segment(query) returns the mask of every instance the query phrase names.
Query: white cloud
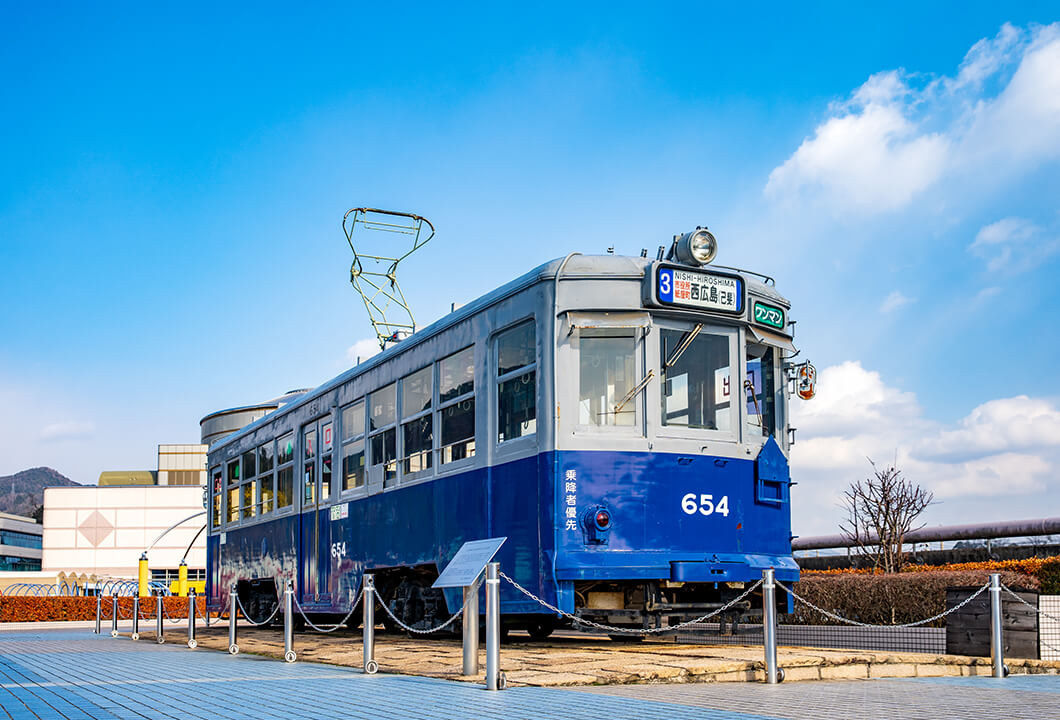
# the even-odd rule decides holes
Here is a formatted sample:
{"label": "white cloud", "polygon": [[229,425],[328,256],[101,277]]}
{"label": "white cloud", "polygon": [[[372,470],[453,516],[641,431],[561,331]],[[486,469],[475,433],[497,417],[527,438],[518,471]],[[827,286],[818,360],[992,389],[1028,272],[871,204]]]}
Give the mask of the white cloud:
{"label": "white cloud", "polygon": [[1060,249],[1060,238],[1047,238],[1043,230],[1028,219],[1016,217],[1009,217],[985,226],[979,230],[974,241],[969,246],[969,251],[986,261],[987,269],[993,271],[1006,269],[1016,273],[1031,269]]}
{"label": "white cloud", "polygon": [[[855,361],[823,369],[819,374],[818,396],[809,402],[794,401],[792,424],[800,429],[792,453],[793,478],[801,483],[793,492],[796,531],[805,534],[834,533],[842,516],[837,504],[843,488],[871,472],[867,458],[886,463],[895,462],[905,475],[935,493],[942,506],[929,511],[930,521],[962,522],[971,514],[1013,512],[1003,520],[1042,515],[1037,498],[1060,492],[1060,409],[1048,400],[1023,396],[992,400],[980,405],[955,424],[947,425],[925,419],[916,395],[888,386],[878,373],[867,370]],[[1002,500],[1010,510],[997,510]]]}
{"label": "white cloud", "polygon": [[896,289],[890,293],[885,299],[881,305],[880,312],[886,314],[912,303],[914,299],[908,297]]}
{"label": "white cloud", "polygon": [[968,51],[956,75],[923,82],[923,76],[895,70],[874,74],[844,102],[832,105],[830,114],[784,163],[772,171],[764,192],[778,201],[818,200],[837,213],[871,214],[904,208],[930,188],[942,185],[944,180],[974,176],[1000,182],[1006,174],[1023,172],[1060,156],[1060,23],[1025,31],[1006,24],[993,39],[981,39]]}
{"label": "white cloud", "polygon": [[40,431],[40,439],[48,441],[56,441],[80,439],[90,438],[94,431],[94,424],[90,422],[72,421],[56,423],[48,424]]}
{"label": "white cloud", "polygon": [[357,341],[346,350],[346,358],[351,363],[357,363],[359,358],[361,362],[381,352],[378,339],[374,338],[366,338]]}

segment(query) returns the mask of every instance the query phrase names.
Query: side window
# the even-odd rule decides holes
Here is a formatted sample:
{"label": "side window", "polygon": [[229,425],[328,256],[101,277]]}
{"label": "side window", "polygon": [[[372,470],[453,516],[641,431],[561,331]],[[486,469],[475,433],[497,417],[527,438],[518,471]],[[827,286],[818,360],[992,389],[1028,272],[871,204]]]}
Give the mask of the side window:
{"label": "side window", "polygon": [[243,519],[254,518],[257,513],[257,502],[256,491],[257,483],[254,477],[256,473],[256,450],[252,450],[243,454],[241,458],[242,479],[241,492],[241,515]]}
{"label": "side window", "polygon": [[390,487],[396,484],[397,478],[396,445],[396,382],[372,393],[369,399],[369,420],[371,471],[373,478],[381,476],[384,487]]}
{"label": "side window", "polygon": [[429,366],[407,376],[401,380],[402,398],[402,421],[401,426],[403,445],[402,472],[408,474],[430,469],[432,465],[433,429],[432,401],[433,397],[433,366]]}
{"label": "side window", "polygon": [[288,433],[277,441],[276,461],[277,465],[276,482],[276,510],[292,506],[294,489],[293,485],[294,459],[294,433]]}
{"label": "side window", "polygon": [[497,417],[498,421],[497,436],[498,444],[536,433],[536,333],[534,323],[530,321],[499,334],[496,339],[497,377]]}
{"label": "side window", "polygon": [[631,396],[635,383],[635,356],[636,338],[633,329],[596,329],[582,328],[579,334],[579,385],[578,424],[590,426],[634,426],[636,418],[636,405]]}
{"label": "side window", "polygon": [[766,437],[776,433],[776,376],[774,360],[774,351],[771,347],[756,344],[747,346],[748,355],[744,388],[747,401],[747,413],[749,429]]}
{"label": "side window", "polygon": [[222,524],[223,502],[223,477],[221,467],[217,466],[210,471],[211,483],[212,505],[212,528],[220,528]]}
{"label": "side window", "polygon": [[319,503],[325,503],[329,501],[331,493],[333,436],[333,427],[331,422],[323,422],[320,426],[320,443],[321,463],[320,472]]}
{"label": "side window", "polygon": [[439,401],[440,463],[444,464],[474,456],[475,450],[474,347],[469,347],[439,361]]}
{"label": "side window", "polygon": [[303,506],[315,504],[316,477],[315,476],[317,448],[317,433],[315,423],[303,429],[303,445],[304,449],[303,466]]}
{"label": "side window", "polygon": [[260,490],[260,514],[268,514],[274,509],[275,501],[275,479],[272,471],[274,467],[274,446],[272,440],[258,448],[258,483]]}
{"label": "side window", "polygon": [[227,483],[228,487],[227,498],[227,523],[233,523],[238,522],[239,518],[240,502],[240,461],[238,458],[228,463],[227,468]]}
{"label": "side window", "polygon": [[342,414],[342,432],[343,436],[342,455],[342,492],[365,486],[365,442],[364,438],[365,416],[365,402],[361,400],[343,409]]}

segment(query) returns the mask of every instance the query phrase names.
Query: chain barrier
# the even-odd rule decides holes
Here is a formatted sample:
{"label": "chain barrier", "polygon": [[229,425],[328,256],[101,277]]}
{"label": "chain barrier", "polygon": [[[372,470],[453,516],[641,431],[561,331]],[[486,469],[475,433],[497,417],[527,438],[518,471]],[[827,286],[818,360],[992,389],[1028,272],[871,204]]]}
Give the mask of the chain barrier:
{"label": "chain barrier", "polygon": [[776,581],[776,585],[786,591],[796,600],[825,616],[844,624],[870,628],[910,628],[925,625],[955,612],[977,597],[989,588],[989,583],[985,584],[974,593],[952,608],[925,619],[913,622],[889,625],[866,623],[849,619],[824,609],[807,600],[799,595],[791,588],[785,585],[780,581]]}
{"label": "chain barrier", "polygon": [[[1060,618],[1044,611],[1028,602],[1007,586],[1003,584],[1000,586],[1010,595],[1019,602],[1033,610],[1040,616],[1047,618],[1055,622],[1060,623]],[[1053,652],[1060,652],[1060,648],[1054,646],[1044,641],[1039,635],[1039,643],[1047,649]]]}
{"label": "chain barrier", "polygon": [[163,613],[164,617],[168,622],[175,623],[187,620],[181,617],[173,618],[169,615],[167,607],[165,602],[163,602]]}
{"label": "chain barrier", "polygon": [[692,625],[700,623],[729,609],[741,601],[762,584],[761,578],[748,588],[739,596],[717,609],[697,618],[679,624],[665,627],[637,629],[625,627],[610,626],[581,618],[561,610],[530,592],[504,573],[500,571],[500,576],[523,594],[555,613],[571,620],[577,625],[582,625],[596,628],[609,633],[637,635],[651,635],[678,631]]}
{"label": "chain barrier", "polygon": [[394,615],[377,589],[373,587],[374,593],[383,609],[396,624],[404,630],[411,633],[423,635],[430,634],[441,630],[451,625],[457,618],[461,617],[466,606],[467,600],[462,604],[459,610],[441,625],[428,629],[420,629],[414,628],[406,624]]}
{"label": "chain barrier", "polygon": [[1030,608],[1040,615],[1056,622],[1060,622],[1060,617],[1054,616],[1029,603],[1008,587],[1003,584],[1000,586],[1014,598],[1024,605]]}
{"label": "chain barrier", "polygon": [[[226,604],[216,611],[217,613],[216,622],[220,622],[222,619],[222,612],[231,612],[231,600],[229,594],[229,598],[226,602]],[[210,610],[204,605],[204,613],[203,618],[207,628],[211,626],[210,617]],[[194,604],[194,613],[197,618],[199,616],[197,608],[198,606],[198,595]],[[223,619],[229,619],[228,614]]]}
{"label": "chain barrier", "polygon": [[280,612],[280,603],[276,602],[276,608],[271,609],[273,613],[260,622],[255,622],[250,619],[250,615],[243,606],[243,600],[240,599],[240,596],[236,595],[235,597],[236,613],[243,613],[243,619],[247,621],[251,625],[256,628],[263,625],[268,625],[272,620],[272,618],[277,616]]}
{"label": "chain barrier", "polygon": [[[358,608],[358,603],[363,596],[363,588],[354,601],[349,613],[337,624],[330,626],[326,629],[316,625],[310,620],[302,608],[296,597],[292,595],[293,605],[302,616],[307,625],[317,632],[324,633],[331,633],[344,626],[345,624]],[[278,604],[277,611],[280,608]]]}

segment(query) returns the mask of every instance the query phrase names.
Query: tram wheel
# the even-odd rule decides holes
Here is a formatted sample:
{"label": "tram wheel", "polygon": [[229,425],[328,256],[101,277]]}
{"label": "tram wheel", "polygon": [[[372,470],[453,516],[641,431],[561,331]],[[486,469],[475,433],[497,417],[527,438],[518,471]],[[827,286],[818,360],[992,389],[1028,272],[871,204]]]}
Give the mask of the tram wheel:
{"label": "tram wheel", "polygon": [[531,639],[535,641],[542,641],[546,639],[553,633],[555,626],[551,620],[532,621],[526,629]]}

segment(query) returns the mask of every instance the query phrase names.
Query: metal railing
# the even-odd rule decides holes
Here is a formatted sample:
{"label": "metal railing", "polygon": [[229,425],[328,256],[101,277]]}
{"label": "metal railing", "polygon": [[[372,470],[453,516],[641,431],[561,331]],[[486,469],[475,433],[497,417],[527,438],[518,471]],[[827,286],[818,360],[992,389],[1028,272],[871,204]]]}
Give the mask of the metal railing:
{"label": "metal railing", "polygon": [[[880,630],[917,629],[958,612],[984,593],[988,593],[990,609],[990,652],[992,677],[1003,678],[1009,673],[1004,661],[1004,639],[1002,621],[1002,592],[1007,593],[1042,616],[1060,623],[1060,618],[1032,605],[1002,582],[998,573],[990,574],[988,582],[946,610],[916,621],[891,624],[872,624],[845,617],[810,601],[776,578],[773,568],[764,570],[763,577],[726,604],[695,619],[665,627],[635,628],[608,625],[587,620],[562,610],[531,592],[500,570],[498,563],[490,562],[485,568],[486,689],[495,690],[506,688],[506,678],[500,668],[500,584],[502,580],[552,613],[570,620],[575,627],[593,628],[612,634],[651,636],[680,632],[726,612],[760,588],[762,592],[763,612],[761,639],[765,682],[772,685],[784,680],[784,672],[778,661],[777,591],[786,592],[794,603],[801,604],[842,625]],[[375,608],[377,601],[394,625],[409,633],[424,636],[449,628],[459,619],[463,620],[463,667],[465,675],[478,674],[478,589],[482,575],[470,586],[463,588],[463,605],[445,621],[431,628],[414,627],[406,623],[390,608],[377,588],[372,574],[366,573],[349,612],[340,622],[323,626],[313,622],[296,599],[292,582],[287,580],[281,601],[264,620],[253,620],[242,605],[235,584],[230,588],[226,608],[228,612],[228,653],[238,655],[238,623],[240,614],[251,626],[268,625],[283,610],[284,662],[295,662],[294,635],[295,613],[300,613],[307,627],[319,633],[330,633],[346,625],[361,605],[363,632],[362,670],[369,675],[378,672],[379,666],[375,656]],[[193,589],[188,596],[188,648],[196,648],[197,599]],[[163,643],[163,618],[170,619],[162,597],[157,597],[155,611],[157,642]],[[132,639],[137,640],[141,612],[139,598],[134,598],[130,616],[133,621]],[[113,597],[111,605],[111,635],[116,637],[118,621],[122,614],[117,597]],[[95,633],[99,634],[102,617],[102,598],[97,598]]]}

